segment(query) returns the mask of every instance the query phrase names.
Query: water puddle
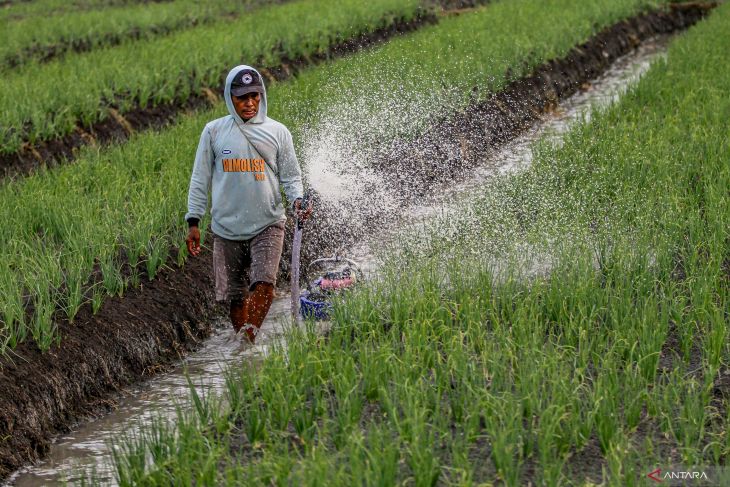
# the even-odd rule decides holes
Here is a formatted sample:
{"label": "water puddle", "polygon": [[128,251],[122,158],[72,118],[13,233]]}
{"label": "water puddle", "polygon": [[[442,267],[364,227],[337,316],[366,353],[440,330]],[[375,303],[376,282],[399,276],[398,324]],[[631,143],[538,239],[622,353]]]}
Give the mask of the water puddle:
{"label": "water puddle", "polygon": [[[21,470],[9,479],[8,485],[27,486],[74,484],[79,482],[81,472],[93,472],[99,482],[115,484],[110,455],[110,440],[119,439],[124,432],[137,430],[154,417],[175,418],[175,406],[188,404],[188,375],[199,390],[207,394],[224,389],[223,368],[259,360],[267,354],[269,344],[283,336],[286,327],[291,325],[289,295],[280,295],[276,299],[264,324],[256,347],[243,347],[231,337],[230,325],[224,320],[219,323],[214,333],[197,352],[191,354],[177,367],[125,392],[114,411],[103,417],[83,424],[71,433],[58,437],[46,458],[36,465]],[[439,188],[417,207],[410,207],[401,213],[410,221],[427,218],[448,208],[454,208],[459,195],[468,194],[487,179],[511,171],[516,171],[529,165],[532,158],[531,146],[534,141],[546,136],[557,139],[577,120],[590,116],[589,110],[596,106],[604,106],[614,101],[647,70],[652,62],[665,54],[669,39],[661,38],[644,44],[634,52],[618,60],[608,72],[584,90],[567,100],[527,132],[496,152],[468,175],[468,179]],[[355,259],[365,264],[365,270],[372,270],[373,264],[367,241],[349,252]],[[381,241],[385,234],[397,234],[397,224],[390,229],[377,232]]]}

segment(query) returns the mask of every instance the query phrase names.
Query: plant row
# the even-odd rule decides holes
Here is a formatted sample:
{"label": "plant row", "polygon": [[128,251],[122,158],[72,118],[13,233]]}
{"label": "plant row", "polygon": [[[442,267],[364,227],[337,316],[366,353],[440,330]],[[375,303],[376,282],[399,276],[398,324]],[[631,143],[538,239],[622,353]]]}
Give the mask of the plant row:
{"label": "plant row", "polygon": [[[225,2],[221,0],[207,0],[203,2],[188,0],[176,0],[167,2],[123,5],[96,10],[59,12],[41,19],[37,17],[25,17],[7,23],[0,33],[0,69],[5,72],[36,60],[44,61],[71,51],[85,51],[112,44],[118,44],[128,40],[148,40],[179,30],[239,15],[254,7],[266,2],[262,0],[240,0],[236,2]],[[218,27],[225,30],[225,23],[221,22]]]}
{"label": "plant row", "polygon": [[227,69],[243,62],[265,66],[279,66],[283,60],[327,53],[330,47],[344,41],[392,24],[398,19],[411,20],[421,11],[421,0],[380,0],[364,3],[358,0],[346,0],[333,9],[331,0],[301,0],[292,3],[271,6],[232,21],[223,21],[181,31],[160,39],[137,42],[76,54],[42,65],[32,65],[6,75],[0,99],[0,140],[3,152],[16,152],[25,141],[31,143],[68,134],[78,125],[87,126],[111,116],[108,108],[114,107],[123,114],[132,108],[154,106],[161,103],[184,102],[193,94],[199,94],[204,87],[218,87]]}
{"label": "plant row", "polygon": [[534,164],[523,172],[497,178],[457,205],[454,212],[386,249],[381,278],[337,302],[330,331],[322,338],[313,325],[288,331],[285,345],[274,346],[258,367],[237,367],[227,375],[223,397],[203,397],[192,387],[189,409],[182,408],[176,422],[160,421],[117,444],[115,463],[119,485],[197,484],[202,485],[272,484],[279,485],[468,485],[501,482],[507,485],[645,485],[646,475],[661,466],[684,465],[707,472],[711,485],[726,483],[707,467],[726,465],[730,455],[730,401],[726,376],[730,354],[727,319],[730,307],[728,215],[730,211],[727,124],[730,56],[723,41],[730,26],[730,5],[723,5],[706,21],[672,43],[667,62],[658,62],[623,100],[573,129],[558,146],[546,143],[536,146]]}
{"label": "plant row", "polygon": [[[21,180],[4,182],[0,189],[0,216],[7,224],[7,243],[0,252],[0,297],[3,325],[3,351],[32,336],[43,350],[57,340],[53,316],[56,311],[72,320],[82,305],[90,301],[96,310],[107,294],[117,295],[146,275],[151,278],[169,259],[169,252],[183,241],[185,228],[182,222],[193,155],[204,123],[227,112],[223,106],[182,118],[178,124],[158,134],[140,134],[122,145],[100,150],[88,148],[74,165],[41,172]],[[575,0],[555,0],[548,9],[536,0],[498,3],[469,14],[443,20],[439,25],[393,40],[389,44],[306,71],[297,79],[269,86],[269,115],[291,127],[300,152],[309,144],[312,127],[327,127],[330,122],[342,123],[331,133],[355,137],[358,130],[377,134],[380,126],[384,137],[395,137],[428,120],[435,112],[454,111],[460,99],[465,104],[474,87],[491,80],[491,89],[498,89],[506,80],[506,67],[513,66],[512,76],[521,76],[533,65],[560,56],[607,24],[636,12],[645,2],[633,0],[579,2]],[[446,86],[454,96],[432,97]],[[413,89],[421,93],[426,103],[410,97]],[[123,270],[130,266],[141,270],[130,276]],[[399,105],[404,99],[414,101],[411,108]],[[371,122],[352,125],[350,117]],[[348,91],[347,86],[355,87],[360,95]],[[346,113],[339,113],[336,107],[347,107]],[[310,162],[304,154],[302,161],[304,167]],[[32,306],[33,313],[28,317],[25,310]],[[184,248],[178,258],[185,259]]]}
{"label": "plant row", "polygon": [[3,7],[0,11],[0,20],[6,21],[12,21],[32,16],[43,17],[62,12],[76,11],[80,12],[118,6],[131,5],[142,3],[149,3],[144,0],[36,0],[32,1],[16,0],[4,0]]}

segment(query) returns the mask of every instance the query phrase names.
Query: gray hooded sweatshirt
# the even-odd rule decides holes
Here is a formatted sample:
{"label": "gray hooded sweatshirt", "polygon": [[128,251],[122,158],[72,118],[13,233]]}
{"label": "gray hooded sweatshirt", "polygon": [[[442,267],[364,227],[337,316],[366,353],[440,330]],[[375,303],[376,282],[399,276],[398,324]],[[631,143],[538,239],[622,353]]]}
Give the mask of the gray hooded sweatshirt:
{"label": "gray hooded sweatshirt", "polygon": [[191,178],[188,197],[188,212],[184,219],[202,219],[207,207],[208,191],[212,186],[212,229],[215,234],[230,240],[249,240],[272,224],[286,219],[279,186],[283,187],[286,197],[290,203],[303,196],[301,172],[294,150],[291,133],[283,124],[267,117],[267,100],[265,90],[262,95],[257,115],[245,123],[236,112],[231,97],[231,82],[240,69],[254,69],[244,64],[231,69],[226,79],[224,95],[229,115],[209,122],[203,130],[197,151]]}

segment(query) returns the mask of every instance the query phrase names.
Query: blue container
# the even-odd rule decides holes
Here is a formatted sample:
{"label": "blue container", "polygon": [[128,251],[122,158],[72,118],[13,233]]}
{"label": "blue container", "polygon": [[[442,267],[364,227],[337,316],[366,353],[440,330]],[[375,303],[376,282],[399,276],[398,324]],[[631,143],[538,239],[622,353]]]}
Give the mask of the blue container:
{"label": "blue container", "polygon": [[327,301],[317,301],[310,299],[310,292],[305,290],[300,294],[300,313],[305,318],[313,318],[316,320],[325,320],[329,318],[329,314],[332,308],[332,304]]}

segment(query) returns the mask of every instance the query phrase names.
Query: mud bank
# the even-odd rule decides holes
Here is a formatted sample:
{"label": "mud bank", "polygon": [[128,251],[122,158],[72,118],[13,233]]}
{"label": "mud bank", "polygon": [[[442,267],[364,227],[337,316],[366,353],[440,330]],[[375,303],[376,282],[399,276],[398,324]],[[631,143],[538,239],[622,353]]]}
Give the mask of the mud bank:
{"label": "mud bank", "polygon": [[[126,140],[135,132],[160,128],[172,123],[181,115],[187,112],[211,107],[220,102],[219,94],[222,93],[227,70],[221,74],[219,86],[207,87],[189,97],[183,102],[177,101],[151,106],[138,106],[121,114],[113,104],[108,108],[108,116],[103,120],[88,126],[77,126],[72,133],[56,139],[41,141],[35,144],[26,143],[19,152],[0,154],[0,177],[8,177],[27,174],[42,166],[53,167],[75,158],[80,148],[89,145],[103,145]],[[410,32],[437,21],[437,16],[432,13],[425,13],[411,20],[398,19],[388,26],[332,46],[328,53],[293,59],[284,57],[280,65],[261,68],[262,74],[269,79],[284,80],[304,68],[384,42],[399,34]]]}
{"label": "mud bank", "polygon": [[42,354],[31,340],[22,343],[11,356],[0,361],[0,479],[6,477],[23,464],[38,458],[47,451],[53,434],[66,431],[82,418],[101,413],[114,404],[107,397],[133,382],[164,369],[165,364],[177,361],[185,352],[194,348],[210,333],[210,318],[214,311],[212,291],[211,254],[207,252],[197,259],[192,259],[181,269],[164,269],[153,282],[144,278],[140,288],[128,291],[123,298],[108,298],[96,315],[92,314],[90,305],[83,306],[73,323],[58,322],[62,345]]}
{"label": "mud bank", "polygon": [[[74,324],[59,322],[62,346],[41,355],[29,340],[18,348],[12,362],[4,360],[0,365],[0,479],[24,464],[45,454],[53,434],[66,430],[80,419],[109,408],[108,396],[128,384],[153,373],[165,363],[174,360],[210,333],[208,318],[214,313],[210,253],[204,253],[201,257],[189,260],[183,268],[163,270],[156,280],[145,284],[142,289],[127,292],[124,298],[108,299],[96,316],[88,308],[79,313]],[[671,11],[647,14],[613,26],[570,53],[565,59],[551,62],[537,69],[532,75],[512,83],[504,91],[439,124],[421,140],[406,145],[409,150],[392,150],[385,155],[400,164],[417,165],[424,141],[434,145],[428,150],[440,150],[450,155],[452,163],[473,164],[478,155],[513,138],[556,101],[578,90],[582,84],[599,75],[609,66],[605,53],[614,59],[628,52],[643,39],[689,26],[701,18],[710,6],[677,6]],[[370,224],[353,228],[338,215],[335,208],[325,206],[320,202],[316,219],[305,235],[304,261],[354,241],[370,228]],[[285,248],[280,277],[285,283],[288,273],[289,249]],[[421,182],[437,182],[432,164]],[[453,155],[454,143],[461,150]],[[483,148],[486,133],[489,145]],[[389,171],[387,163],[381,170]]]}

